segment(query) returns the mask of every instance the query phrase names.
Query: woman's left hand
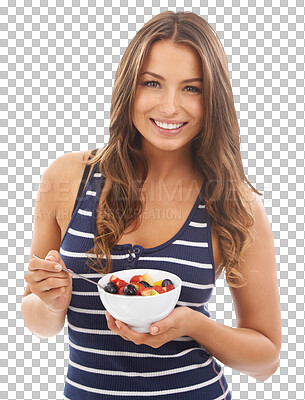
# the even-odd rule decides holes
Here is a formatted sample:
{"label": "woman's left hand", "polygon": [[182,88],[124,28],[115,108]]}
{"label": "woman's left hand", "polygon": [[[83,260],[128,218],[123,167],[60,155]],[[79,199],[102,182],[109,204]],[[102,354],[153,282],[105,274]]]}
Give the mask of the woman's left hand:
{"label": "woman's left hand", "polygon": [[109,329],[119,335],[124,339],[133,342],[137,345],[144,344],[152,347],[157,348],[174,339],[184,336],[188,336],[188,332],[190,331],[190,325],[192,322],[192,316],[193,310],[184,306],[177,307],[164,319],[154,323],[150,327],[150,333],[139,333],[131,329],[124,323],[115,319],[106,311],[106,317]]}

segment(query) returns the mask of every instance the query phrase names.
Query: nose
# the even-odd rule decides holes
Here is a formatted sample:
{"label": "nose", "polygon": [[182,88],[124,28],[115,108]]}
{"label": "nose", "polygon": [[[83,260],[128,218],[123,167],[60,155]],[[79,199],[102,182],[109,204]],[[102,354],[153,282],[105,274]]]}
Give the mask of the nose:
{"label": "nose", "polygon": [[178,111],[180,106],[180,102],[178,93],[173,89],[174,90],[167,90],[163,92],[160,98],[159,109],[162,114],[170,116],[173,115],[177,114]]}

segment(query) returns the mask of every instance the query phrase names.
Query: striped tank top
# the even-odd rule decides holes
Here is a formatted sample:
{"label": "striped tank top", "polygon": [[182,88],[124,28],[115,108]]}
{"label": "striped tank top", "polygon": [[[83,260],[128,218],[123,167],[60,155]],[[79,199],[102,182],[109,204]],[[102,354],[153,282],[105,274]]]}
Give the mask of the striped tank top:
{"label": "striped tank top", "polygon": [[[73,276],[72,298],[67,313],[69,344],[69,361],[64,390],[64,400],[107,400],[132,399],[139,400],[148,397],[153,399],[196,400],[231,400],[231,393],[223,373],[223,368],[210,353],[190,337],[184,336],[171,341],[156,349],[146,345],[137,345],[130,341],[126,341],[108,328],[104,308],[95,285]],[[202,187],[195,203],[185,223],[176,235],[166,242],[153,248],[145,248],[139,245],[126,244],[114,246],[111,250],[112,272],[132,268],[162,269],[178,275],[182,281],[182,287],[177,306],[187,306],[210,317],[207,305],[215,285],[215,268],[212,249],[211,234],[211,218],[205,209],[204,201],[201,195]],[[85,253],[93,247],[96,230],[96,211],[105,179],[99,170],[99,165],[95,164],[82,195],[74,211],[60,246],[60,254],[66,266],[75,272],[80,273],[97,282],[102,276],[86,265],[88,258]]]}

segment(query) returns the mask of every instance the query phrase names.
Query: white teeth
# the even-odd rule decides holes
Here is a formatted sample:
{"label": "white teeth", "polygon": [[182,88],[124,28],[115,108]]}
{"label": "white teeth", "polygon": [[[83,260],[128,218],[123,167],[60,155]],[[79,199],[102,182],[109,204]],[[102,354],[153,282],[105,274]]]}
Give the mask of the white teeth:
{"label": "white teeth", "polygon": [[178,124],[169,124],[163,123],[155,120],[153,121],[157,124],[156,125],[164,129],[177,129],[181,127],[184,123]]}

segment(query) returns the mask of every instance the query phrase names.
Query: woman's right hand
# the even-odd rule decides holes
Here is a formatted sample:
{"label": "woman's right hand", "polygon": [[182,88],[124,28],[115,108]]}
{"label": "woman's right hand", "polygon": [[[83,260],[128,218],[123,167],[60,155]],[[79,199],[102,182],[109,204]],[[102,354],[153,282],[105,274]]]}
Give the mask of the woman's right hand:
{"label": "woman's right hand", "polygon": [[[45,260],[41,260],[36,258],[31,259],[28,266],[28,272],[25,276],[25,282],[29,285],[31,292],[38,296],[52,311],[59,312],[67,309],[71,301],[72,289],[72,274],[62,270],[65,265],[60,256],[59,252],[55,250],[51,250],[45,258]],[[58,269],[54,267],[58,265]]]}

